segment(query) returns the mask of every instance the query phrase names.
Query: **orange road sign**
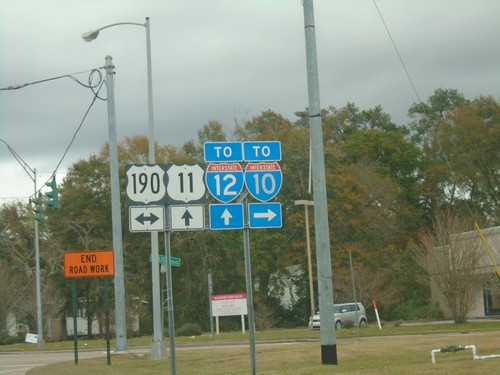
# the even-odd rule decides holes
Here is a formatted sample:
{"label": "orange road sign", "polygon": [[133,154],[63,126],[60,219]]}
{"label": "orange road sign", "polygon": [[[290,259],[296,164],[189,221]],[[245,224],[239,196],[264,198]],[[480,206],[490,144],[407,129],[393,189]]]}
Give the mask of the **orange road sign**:
{"label": "orange road sign", "polygon": [[88,251],[66,252],[64,254],[64,278],[82,278],[89,277],[110,276],[114,276],[114,254],[112,250],[106,250],[102,251]]}

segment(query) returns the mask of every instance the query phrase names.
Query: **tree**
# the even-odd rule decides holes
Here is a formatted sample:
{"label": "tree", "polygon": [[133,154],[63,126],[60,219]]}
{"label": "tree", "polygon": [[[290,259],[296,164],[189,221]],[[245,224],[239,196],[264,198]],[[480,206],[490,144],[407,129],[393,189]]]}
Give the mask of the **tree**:
{"label": "tree", "polygon": [[433,95],[431,95],[426,103],[421,102],[413,104],[408,111],[408,115],[416,120],[409,124],[413,134],[413,138],[417,144],[423,146],[429,143],[434,138],[433,135],[435,125],[437,120],[445,118],[448,113],[467,103],[467,101],[462,93],[454,89],[441,89],[441,88],[434,91]]}
{"label": "tree", "polygon": [[438,134],[443,152],[448,155],[448,161],[453,173],[453,181],[457,191],[457,200],[462,200],[468,202],[469,208],[473,210],[474,214],[487,220],[490,225],[498,225],[500,216],[500,170],[499,166],[500,154],[500,101],[497,101],[491,97],[480,97],[464,105],[449,113],[446,122],[440,123]]}
{"label": "tree", "polygon": [[[13,313],[18,321],[26,323],[33,329],[37,328],[36,321],[37,312],[35,280],[35,258],[33,236],[33,219],[29,208],[24,206],[19,202],[3,205],[0,209],[0,267],[2,275],[2,286],[0,290],[0,299],[2,303],[0,310],[0,322],[4,324],[7,314]],[[45,223],[39,225],[40,249],[40,258],[41,296],[44,327],[37,327],[45,331],[49,320],[59,315],[63,307],[63,299],[59,289],[55,287],[55,281],[60,271],[60,249],[57,243],[53,241]]]}
{"label": "tree", "polygon": [[473,214],[479,220],[485,220],[490,225],[497,225],[500,209],[500,171],[497,165],[500,155],[498,144],[500,140],[500,103],[491,97],[480,97],[472,101],[467,100],[455,90],[436,90],[435,94],[429,98],[428,104],[414,105],[409,112],[421,118],[411,125],[417,141],[423,152],[422,163],[422,178],[419,188],[420,203],[429,218],[436,209],[447,206],[452,206],[456,209],[460,208],[464,214]]}
{"label": "tree", "polygon": [[457,234],[464,232],[472,227],[470,220],[457,216],[449,210],[437,212],[437,213],[431,230],[422,230],[420,234],[420,242],[414,246],[414,255],[417,263],[423,272],[424,277],[420,277],[420,281],[435,288],[436,294],[433,299],[438,300],[442,298],[444,305],[449,311],[456,324],[466,321],[467,316],[475,301],[474,289],[476,284],[484,278],[477,270],[481,260],[484,256],[480,243],[463,241]]}

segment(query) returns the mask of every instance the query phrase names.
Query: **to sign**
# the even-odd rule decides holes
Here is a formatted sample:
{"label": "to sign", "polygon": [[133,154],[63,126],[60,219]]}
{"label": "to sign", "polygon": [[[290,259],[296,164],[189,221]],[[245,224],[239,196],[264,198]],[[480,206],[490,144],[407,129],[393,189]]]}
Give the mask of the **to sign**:
{"label": "to sign", "polygon": [[210,163],[213,162],[241,162],[243,159],[242,146],[241,142],[206,142],[204,145],[204,149],[205,161]]}
{"label": "to sign", "polygon": [[243,142],[244,154],[244,160],[249,162],[266,161],[281,161],[281,143],[278,141],[256,141],[254,142]]}
{"label": "to sign", "polygon": [[64,278],[78,278],[102,276],[114,276],[114,254],[112,250],[107,250],[105,251],[90,251],[68,252],[64,252]]}
{"label": "to sign", "polygon": [[275,197],[281,188],[282,182],[282,173],[278,162],[272,163],[248,163],[245,172],[245,183],[250,194],[259,201],[265,202]]}
{"label": "to sign", "polygon": [[130,164],[125,167],[126,179],[126,192],[127,202],[129,205],[136,204],[161,204],[165,203],[166,197],[166,174],[162,166],[155,164],[140,164],[134,165]]}
{"label": "to sign", "polygon": [[237,163],[221,163],[219,164],[210,164],[208,165],[205,178],[207,187],[210,193],[218,200],[225,203],[232,201],[239,195],[243,188],[244,180],[243,171],[241,165]]}
{"label": "to sign", "polygon": [[186,164],[180,165],[172,164],[167,168],[168,183],[167,187],[168,203],[202,203],[206,200],[204,178],[204,170],[200,164]]}

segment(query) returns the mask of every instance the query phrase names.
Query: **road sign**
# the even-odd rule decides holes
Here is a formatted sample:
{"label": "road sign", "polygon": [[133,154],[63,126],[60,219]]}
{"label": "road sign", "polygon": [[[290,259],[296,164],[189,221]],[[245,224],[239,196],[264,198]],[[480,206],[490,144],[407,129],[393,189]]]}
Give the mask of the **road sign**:
{"label": "road sign", "polygon": [[281,161],[281,143],[278,141],[256,141],[254,142],[243,142],[243,150],[244,160],[250,162],[258,162]]}
{"label": "road sign", "polygon": [[171,230],[200,230],[204,229],[205,225],[204,220],[204,205],[171,205],[170,208],[170,216]]}
{"label": "road sign", "polygon": [[104,251],[88,251],[64,252],[64,278],[79,278],[103,276],[114,276],[114,254],[112,250],[106,250]]}
{"label": "road sign", "polygon": [[[174,267],[179,267],[181,263],[181,258],[175,257],[171,257],[170,260],[171,260],[170,264]],[[166,256],[164,255],[159,255],[159,262],[161,265],[165,265],[166,263]],[[152,257],[150,254],[149,261],[152,262]]]}
{"label": "road sign", "polygon": [[142,232],[163,231],[165,228],[165,210],[164,206],[129,206],[129,228],[130,232]]}
{"label": "road sign", "polygon": [[213,204],[209,205],[210,229],[214,230],[235,229],[242,229],[244,225],[243,216],[243,204],[239,203],[235,204]]}
{"label": "road sign", "polygon": [[167,177],[164,169],[164,165],[152,164],[128,164],[125,169],[126,177],[126,192],[127,204],[131,205],[138,204],[162,204],[166,202],[167,195],[166,186],[166,181]]}
{"label": "road sign", "polygon": [[213,316],[225,316],[244,315],[248,315],[247,306],[247,296],[244,292],[239,294],[212,295],[211,300]]}
{"label": "road sign", "polygon": [[204,145],[204,153],[205,161],[209,163],[216,162],[239,162],[243,161],[242,142],[206,142]]}
{"label": "road sign", "polygon": [[200,164],[184,164],[180,165],[174,164],[168,164],[167,171],[168,180],[167,189],[167,200],[169,204],[182,203],[203,203],[206,199],[206,191],[204,181],[204,167]]}
{"label": "road sign", "polygon": [[240,164],[236,163],[220,163],[216,164],[209,164],[206,171],[205,177],[206,185],[210,193],[218,200],[222,202],[227,203],[235,199],[242,191],[244,183],[244,177],[243,170]]}
{"label": "road sign", "polygon": [[281,203],[277,202],[271,202],[269,203],[251,203],[248,205],[249,225],[250,228],[280,228],[282,224]]}
{"label": "road sign", "polygon": [[251,195],[258,200],[264,202],[274,198],[280,190],[282,183],[282,173],[279,165],[276,161],[272,163],[248,163],[245,170],[245,182],[248,190]]}

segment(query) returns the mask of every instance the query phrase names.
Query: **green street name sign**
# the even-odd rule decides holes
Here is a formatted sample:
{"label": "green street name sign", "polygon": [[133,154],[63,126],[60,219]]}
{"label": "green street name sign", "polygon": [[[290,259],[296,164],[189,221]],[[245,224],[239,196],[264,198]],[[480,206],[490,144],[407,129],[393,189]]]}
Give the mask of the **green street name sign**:
{"label": "green street name sign", "polygon": [[[172,267],[179,267],[181,263],[181,259],[177,257],[172,257],[171,256],[170,261]],[[166,256],[164,255],[159,255],[159,263],[163,265],[166,265]],[[152,256],[150,255],[149,261],[151,262],[152,260]]]}

